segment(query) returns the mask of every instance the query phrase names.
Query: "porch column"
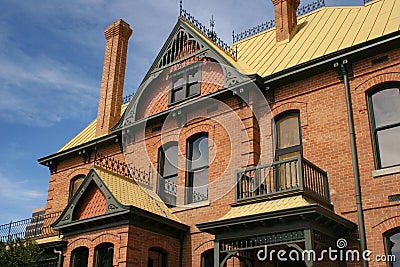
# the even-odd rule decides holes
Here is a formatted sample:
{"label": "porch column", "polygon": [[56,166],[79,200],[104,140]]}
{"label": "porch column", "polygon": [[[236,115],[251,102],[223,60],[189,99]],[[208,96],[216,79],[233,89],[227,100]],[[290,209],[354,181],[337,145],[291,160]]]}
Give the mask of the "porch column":
{"label": "porch column", "polygon": [[214,240],[214,267],[220,267],[220,251],[219,240]]}
{"label": "porch column", "polygon": [[[312,230],[310,229],[306,229],[304,230],[305,246],[305,250],[309,251],[313,250],[313,245]],[[304,259],[305,263],[306,263],[307,267],[311,267],[315,265],[313,265],[313,260],[311,259]],[[308,255],[310,255],[309,253]]]}

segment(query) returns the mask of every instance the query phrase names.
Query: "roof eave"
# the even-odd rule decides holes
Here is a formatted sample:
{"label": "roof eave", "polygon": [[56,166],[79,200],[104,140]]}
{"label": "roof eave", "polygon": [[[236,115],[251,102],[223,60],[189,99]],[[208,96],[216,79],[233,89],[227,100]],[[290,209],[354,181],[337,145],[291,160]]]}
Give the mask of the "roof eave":
{"label": "roof eave", "polygon": [[121,137],[120,131],[114,131],[114,132],[105,136],[100,137],[88,142],[82,144],[71,148],[66,150],[57,152],[48,156],[43,157],[38,159],[38,163],[47,166],[47,162],[60,159],[70,158],[69,157],[77,156],[79,154],[73,155],[73,154],[83,150],[83,149],[94,148],[97,146],[112,142],[120,142],[120,135]]}

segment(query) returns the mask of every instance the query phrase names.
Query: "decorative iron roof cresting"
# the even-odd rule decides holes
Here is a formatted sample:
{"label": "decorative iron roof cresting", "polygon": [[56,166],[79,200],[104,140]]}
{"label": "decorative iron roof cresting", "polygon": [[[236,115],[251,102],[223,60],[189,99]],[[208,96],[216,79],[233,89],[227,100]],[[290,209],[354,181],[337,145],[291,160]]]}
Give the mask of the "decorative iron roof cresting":
{"label": "decorative iron roof cresting", "polygon": [[189,23],[199,31],[205,36],[213,42],[235,60],[237,60],[237,51],[228,45],[228,44],[218,37],[215,31],[209,29],[202,24],[194,17],[187,11],[182,7],[182,1],[180,1],[180,17]]}
{"label": "decorative iron roof cresting", "polygon": [[115,173],[125,177],[131,178],[140,184],[149,186],[151,177],[151,165],[148,172],[135,167],[130,164],[127,164],[114,158],[110,156],[103,156],[100,152],[96,157],[94,165]]}

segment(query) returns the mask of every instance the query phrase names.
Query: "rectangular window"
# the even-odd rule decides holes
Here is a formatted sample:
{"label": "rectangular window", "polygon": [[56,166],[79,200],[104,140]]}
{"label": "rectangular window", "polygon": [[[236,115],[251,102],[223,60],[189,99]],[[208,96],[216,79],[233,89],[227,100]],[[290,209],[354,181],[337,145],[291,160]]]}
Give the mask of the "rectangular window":
{"label": "rectangular window", "polygon": [[[275,154],[275,159],[279,161],[285,160],[291,158],[301,155],[302,151],[302,147],[300,127],[300,114],[297,112],[291,112],[279,117],[275,120],[276,146]],[[296,166],[295,164],[282,164],[276,171],[276,177],[275,186],[278,190],[282,190],[294,188],[299,184]]]}
{"label": "rectangular window", "polygon": [[208,147],[208,135],[206,134],[195,135],[195,137],[188,140],[188,165],[187,179],[186,188],[187,188],[186,195],[186,202],[187,204],[199,202],[208,200],[208,162],[209,158]]}
{"label": "rectangular window", "polygon": [[170,81],[170,88],[169,105],[177,103],[194,96],[200,95],[201,85],[201,68],[202,62],[197,62],[191,64],[171,73],[170,73],[169,77]]}
{"label": "rectangular window", "polygon": [[400,85],[390,83],[378,87],[378,90],[373,90],[368,96],[369,111],[372,137],[376,166],[378,169],[391,167],[400,165],[400,115]]}
{"label": "rectangular window", "polygon": [[169,206],[175,206],[176,204],[177,189],[178,177],[178,142],[170,142],[160,147],[159,152],[159,167],[158,188],[157,192],[161,199]]}

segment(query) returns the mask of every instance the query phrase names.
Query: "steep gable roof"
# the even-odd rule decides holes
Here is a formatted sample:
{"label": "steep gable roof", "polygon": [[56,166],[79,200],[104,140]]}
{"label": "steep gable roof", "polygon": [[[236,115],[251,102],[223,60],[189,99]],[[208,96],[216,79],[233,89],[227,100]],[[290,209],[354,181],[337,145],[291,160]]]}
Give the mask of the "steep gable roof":
{"label": "steep gable roof", "polygon": [[[400,30],[400,6],[400,0],[376,0],[362,6],[336,7],[324,7],[298,18],[298,32],[289,43],[276,45],[275,36],[275,27],[235,43],[229,49],[237,51],[237,60],[206,36],[193,25],[183,18],[179,18],[177,23],[152,65],[138,90],[135,94],[128,109],[129,112],[134,112],[135,103],[140,97],[142,91],[152,74],[157,73],[160,60],[178,31],[182,28],[194,35],[201,44],[207,48],[218,61],[235,68],[240,72],[247,75],[256,74],[263,77],[280,72],[300,64],[305,63],[365,42],[396,32]],[[95,139],[96,119],[62,147],[58,152],[64,151]],[[121,116],[122,116],[129,105],[123,105]]]}

